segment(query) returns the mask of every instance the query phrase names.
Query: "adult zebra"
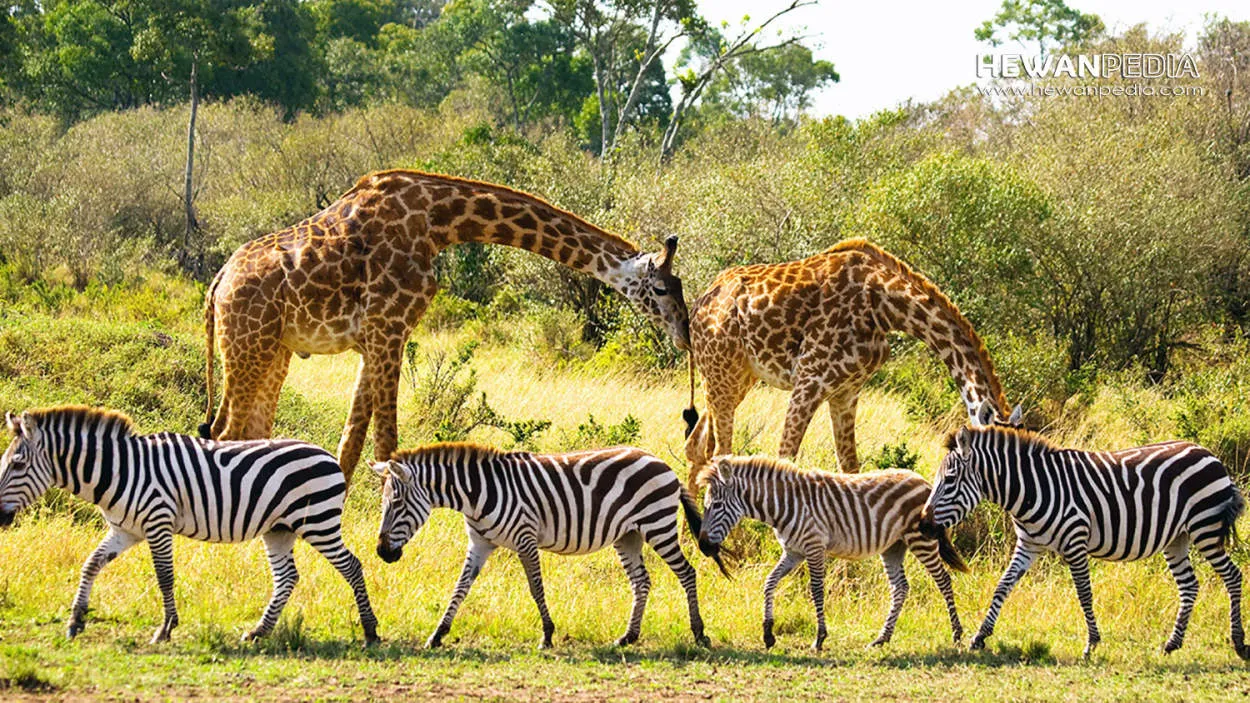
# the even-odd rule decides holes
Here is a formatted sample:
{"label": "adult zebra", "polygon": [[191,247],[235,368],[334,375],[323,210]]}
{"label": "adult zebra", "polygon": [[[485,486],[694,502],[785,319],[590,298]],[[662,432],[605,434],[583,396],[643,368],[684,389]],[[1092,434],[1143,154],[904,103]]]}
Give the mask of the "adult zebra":
{"label": "adult zebra", "polygon": [[17,511],[32,503],[54,484],[99,507],[110,530],[85,563],[67,630],[71,639],[83,630],[90,592],[96,575],[128,547],[148,541],[164,604],[164,620],[151,641],[165,641],[179,622],[174,597],[173,538],[175,534],[210,542],[239,542],[262,536],[274,577],[274,593],[257,626],[243,639],[265,636],[274,626],[298,579],[292,551],[297,536],[306,540],[333,564],[353,589],[367,643],[377,641],[376,626],[358,559],[343,544],[339,528],[346,486],[335,457],[319,447],[293,440],[216,442],[170,433],[135,436],[130,418],[107,410],[71,406],[27,411],[18,418],[8,413],[7,423],[15,437],[0,460],[0,526],[9,527]]}
{"label": "adult zebra", "polygon": [[1031,431],[997,427],[962,428],[947,439],[948,450],[925,512],[941,528],[956,524],[983,499],[1002,505],[1014,520],[1017,539],[1014,554],[994,593],[986,618],[970,646],[978,650],[992,633],[1004,600],[1041,551],[1056,551],[1068,564],[1087,623],[1086,658],[1101,640],[1093,611],[1088,558],[1130,562],[1162,551],[1179,589],[1180,603],[1173,632],[1162,648],[1168,653],[1181,647],[1199,586],[1188,556],[1192,544],[1220,574],[1230,597],[1231,640],[1239,657],[1250,658],[1244,639],[1240,608],[1242,576],[1224,548],[1245,503],[1221,462],[1206,449],[1188,442],[1172,441],[1112,452],[1092,452],[1058,448]]}
{"label": "adult zebra", "polygon": [[[444,443],[396,453],[390,461],[373,464],[374,470],[384,477],[382,517],[376,553],[389,564],[401,558],[403,548],[436,507],[451,508],[464,514],[470,543],[461,574],[444,615],[426,645],[437,648],[451,626],[459,606],[490,554],[500,545],[518,552],[543,623],[542,648],[551,647],[554,625],[546,605],[538,550],[567,555],[592,553],[613,544],[630,581],[634,599],[627,630],[616,644],[629,645],[637,640],[650,585],[642,554],[643,542],[649,543],[677,576],[686,593],[692,633],[699,644],[709,646],[699,611],[695,572],[679,545],[676,515],[680,505],[693,534],[702,526],[696,503],[667,464],[640,449],[625,447],[549,455],[502,451],[470,443]],[[718,549],[705,551],[720,564]]]}

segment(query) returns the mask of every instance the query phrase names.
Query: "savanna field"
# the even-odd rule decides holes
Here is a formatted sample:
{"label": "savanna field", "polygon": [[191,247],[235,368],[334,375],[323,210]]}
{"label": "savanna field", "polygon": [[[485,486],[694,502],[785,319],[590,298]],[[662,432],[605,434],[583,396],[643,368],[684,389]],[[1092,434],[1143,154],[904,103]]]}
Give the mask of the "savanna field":
{"label": "savanna field", "polygon": [[[804,35],[777,34],[766,14],[719,26],[699,15],[704,3],[597,0],[328,0],[198,3],[164,0],[46,0],[0,11],[0,411],[83,403],[130,414],[140,432],[195,432],[206,406],[203,307],[208,283],[239,245],[317,214],[372,170],[411,169],[487,181],[531,193],[653,253],[678,234],[674,266],[689,306],[729,267],[796,260],[860,236],[903,259],[951,298],[983,340],[1011,405],[1022,404],[1027,424],[1060,445],[1108,450],[1179,438],[1207,446],[1250,493],[1250,21],[1210,14],[1194,32],[1103,21],[1057,0],[1007,3],[975,33],[985,48],[1076,54],[1190,54],[1197,74],[1177,98],[1042,99],[967,85],[929,102],[910,100],[859,118],[811,115],[815,95],[841,78]],[[702,555],[679,517],[712,647],[695,645],[677,577],[647,548],[652,588],[638,644],[616,648],[633,602],[628,580],[611,548],[587,557],[541,556],[547,601],[556,626],[554,649],[540,651],[541,623],[517,556],[501,548],[490,558],[438,651],[424,648],[451,594],[468,545],[461,515],[437,510],[393,565],[376,556],[381,496],[370,437],[347,497],[343,538],[362,562],[382,642],[367,650],[350,589],[332,566],[301,541],[294,551],[301,578],[275,632],[259,642],[240,642],[264,609],[273,584],[261,541],[231,546],[175,540],[175,588],[181,621],[168,643],[148,644],[162,620],[161,597],[147,546],[130,549],[96,579],[85,631],[71,642],[64,636],[81,567],[106,531],[99,512],[54,488],[0,533],[0,699],[251,700],[421,699],[621,700],[1250,700],[1250,669],[1229,646],[1229,599],[1211,566],[1194,556],[1200,591],[1183,650],[1161,654],[1177,610],[1177,589],[1163,559],[1092,565],[1093,597],[1103,642],[1087,661],[1084,623],[1068,568],[1051,555],[1038,560],[1008,599],[985,652],[966,649],[1011,554],[1014,535],[1000,508],[985,503],[950,533],[972,570],[952,577],[965,641],[953,646],[942,596],[913,556],[905,560],[911,592],[890,644],[868,650],[889,609],[889,589],[879,559],[829,562],[825,651],[809,649],[817,630],[804,566],[778,588],[774,649],[762,646],[762,584],[781,553],[769,529],[746,520],[730,537],[732,581]],[[647,315],[605,284],[527,251],[473,243],[446,249],[433,262],[440,289],[407,345],[399,391],[399,447],[446,440],[548,452],[635,444],[688,476],[681,413],[691,399],[686,357]],[[932,480],[949,434],[968,420],[940,350],[894,332],[890,360],[869,379],[858,402],[857,447],[864,470],[908,467]],[[361,360],[351,353],[291,360],[273,433],[337,449]],[[790,394],[759,386],[739,406],[732,446],[740,454],[777,452]],[[829,413],[817,410],[796,461],[812,469],[836,470]],[[1250,516],[1241,517],[1231,558],[1250,570]],[[780,2],[775,11],[837,13],[829,4]],[[1080,81],[1057,74],[1036,84],[1061,89]],[[681,34],[669,56],[651,51]]]}

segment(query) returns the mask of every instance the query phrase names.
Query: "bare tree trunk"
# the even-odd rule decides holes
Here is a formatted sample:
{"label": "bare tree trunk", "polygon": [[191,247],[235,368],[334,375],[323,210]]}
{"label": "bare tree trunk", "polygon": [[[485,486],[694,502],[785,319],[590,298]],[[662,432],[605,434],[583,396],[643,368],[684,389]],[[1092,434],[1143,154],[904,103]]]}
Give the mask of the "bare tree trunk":
{"label": "bare tree trunk", "polygon": [[191,67],[189,83],[190,91],[190,113],[187,131],[187,146],[184,175],[184,192],[185,224],[183,244],[179,259],[180,266],[185,266],[189,258],[192,236],[198,229],[198,222],[196,218],[193,201],[193,172],[194,166],[195,132],[199,98],[197,77],[197,61],[193,58]]}

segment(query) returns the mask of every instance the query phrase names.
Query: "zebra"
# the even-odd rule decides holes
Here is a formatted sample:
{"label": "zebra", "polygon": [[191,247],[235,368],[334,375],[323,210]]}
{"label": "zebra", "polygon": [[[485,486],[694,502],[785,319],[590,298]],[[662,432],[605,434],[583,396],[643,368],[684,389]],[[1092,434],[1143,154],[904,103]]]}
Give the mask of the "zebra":
{"label": "zebra", "polygon": [[0,461],[0,527],[11,526],[16,513],[55,485],[100,508],[109,531],[84,564],[66,632],[71,640],[83,631],[92,584],[101,570],[129,547],[144,541],[148,542],[164,604],[164,618],[151,643],[167,640],[179,621],[174,597],[173,536],[179,535],[210,542],[241,542],[260,536],[264,540],[273,574],[274,592],[257,626],[242,637],[247,641],[270,633],[299,578],[292,552],[296,537],[304,539],[333,564],[353,589],[367,644],[379,641],[360,563],[342,542],[340,521],[345,495],[344,477],[333,455],[314,445],[294,440],[214,442],[172,433],[134,435],[132,419],[114,411],[76,406],[64,406],[7,414],[7,424],[14,437]]}
{"label": "zebra", "polygon": [[806,471],[787,461],[763,456],[740,456],[722,455],[696,465],[699,469],[696,484],[707,488],[703,528],[699,539],[701,549],[719,546],[743,516],[758,520],[773,528],[784,553],[764,583],[763,639],[766,649],[775,645],[773,608],[775,592],[781,580],[801,562],[807,562],[817,621],[817,634],[811,648],[820,651],[825,640],[824,581],[827,554],[852,560],[880,554],[890,586],[891,606],[883,629],[870,646],[880,646],[890,641],[909,588],[903,567],[903,557],[909,549],[935,580],[945,600],[955,645],[962,639],[962,627],[957,613],[951,579],[942,562],[961,572],[968,569],[943,530],[933,530],[921,524],[921,513],[931,485],[913,471],[891,470],[852,474]]}
{"label": "zebra", "polygon": [[[442,443],[401,452],[372,467],[384,480],[377,555],[389,564],[400,559],[404,547],[436,507],[451,508],[464,514],[469,541],[463,568],[445,612],[426,644],[430,648],[439,647],[473,582],[491,553],[501,545],[518,553],[543,623],[542,649],[551,647],[554,625],[546,606],[538,551],[567,555],[592,553],[612,544],[630,581],[634,598],[626,632],[616,643],[624,647],[637,641],[650,584],[642,553],[643,542],[650,544],[677,576],[687,596],[691,631],[699,645],[710,646],[699,611],[695,572],[680,547],[676,516],[680,506],[692,533],[697,533],[702,522],[695,502],[666,463],[641,449],[622,447],[548,455],[503,451],[470,443]],[[720,564],[718,550],[705,552]]]}
{"label": "zebra", "polygon": [[1088,658],[1101,640],[1093,609],[1088,560],[1132,561],[1162,552],[1179,589],[1180,603],[1173,631],[1162,647],[1166,654],[1181,648],[1199,586],[1189,559],[1190,546],[1196,547],[1222,578],[1230,599],[1231,639],[1238,656],[1250,659],[1250,650],[1245,645],[1240,610],[1242,576],[1224,548],[1244,507],[1244,501],[1220,460],[1204,448],[1188,442],[1171,441],[1111,452],[1092,452],[1059,448],[1032,431],[995,427],[963,428],[947,437],[947,451],[926,509],[926,517],[945,529],[958,523],[983,499],[1002,505],[1014,521],[1017,542],[1011,561],[996,588],[985,619],[970,646],[980,650],[993,631],[1000,610],[1009,593],[1041,551],[1056,551],[1069,567],[1089,633],[1083,655]]}

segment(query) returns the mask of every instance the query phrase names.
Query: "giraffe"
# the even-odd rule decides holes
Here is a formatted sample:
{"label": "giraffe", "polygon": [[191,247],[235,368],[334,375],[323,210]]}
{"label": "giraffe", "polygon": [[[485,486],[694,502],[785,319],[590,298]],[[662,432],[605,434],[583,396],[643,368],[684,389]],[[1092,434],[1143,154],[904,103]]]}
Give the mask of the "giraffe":
{"label": "giraffe", "polygon": [[[501,244],[528,250],[593,276],[619,292],[665,330],[683,351],[689,347],[689,320],[680,279],[671,272],[678,238],[669,236],[661,253],[641,253],[636,246],[536,197],[498,185],[415,171],[393,170],[369,174],[327,208],[296,225],[255,239],[236,250],[209,286],[205,310],[207,349],[207,420],[199,434],[210,439],[259,439],[271,435],[279,395],[292,355],[333,354],[352,349],[362,355],[350,411],[338,448],[338,459],[349,483],[360,456],[369,424],[373,420],[376,460],[387,461],[397,446],[397,393],[405,342],[437,291],[433,257],[447,246],[469,242]],[[221,347],[224,383],[220,410],[214,418],[213,369],[216,344]]]}
{"label": "giraffe", "polygon": [[[974,422],[998,421],[1018,425],[1019,412],[1004,420],[1006,401],[987,350],[969,322],[935,285],[896,257],[864,239],[850,239],[805,259],[777,264],[736,267],[721,271],[691,310],[691,406],[685,412],[689,456],[701,441],[712,445],[711,455],[731,454],[735,410],[756,382],[792,391],[779,450],[781,457],[794,458],[812,417],[822,403],[828,403],[839,465],[844,472],[859,471],[855,440],[855,415],[860,388],[889,357],[888,331],[900,331],[919,338],[944,362],[957,384],[966,409]],[[694,408],[694,367],[700,368],[705,382],[708,411],[701,420]]]}

